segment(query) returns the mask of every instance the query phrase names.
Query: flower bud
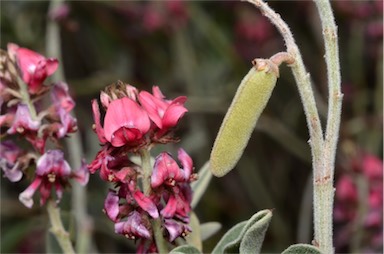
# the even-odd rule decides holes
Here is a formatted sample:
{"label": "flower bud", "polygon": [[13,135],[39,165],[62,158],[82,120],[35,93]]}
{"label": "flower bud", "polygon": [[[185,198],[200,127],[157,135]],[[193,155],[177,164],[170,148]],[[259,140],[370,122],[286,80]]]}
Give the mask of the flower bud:
{"label": "flower bud", "polygon": [[212,150],[210,160],[210,165],[212,173],[218,177],[224,176],[236,165],[244,150],[247,144],[251,134],[262,111],[264,110],[274,88],[278,77],[278,66],[269,60],[257,59],[248,74],[244,77],[228,110],[219,131]]}

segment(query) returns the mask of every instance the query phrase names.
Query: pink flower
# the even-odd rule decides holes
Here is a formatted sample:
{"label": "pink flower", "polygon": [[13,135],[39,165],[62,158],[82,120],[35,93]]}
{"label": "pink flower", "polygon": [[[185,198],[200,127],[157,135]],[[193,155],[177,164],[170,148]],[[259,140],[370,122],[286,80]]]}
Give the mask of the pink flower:
{"label": "pink flower", "polygon": [[147,114],[136,102],[131,99],[124,97],[124,98],[113,100],[109,105],[105,116],[104,123],[104,134],[107,141],[111,143],[115,147],[120,147],[131,143],[136,143],[147,133],[150,128],[150,121]]}
{"label": "pink flower", "polygon": [[35,132],[39,129],[40,125],[40,121],[37,120],[33,120],[29,110],[28,106],[24,104],[19,104],[16,111],[14,119],[12,125],[8,130],[7,133],[10,134],[20,133],[23,134],[27,132]]}
{"label": "pink flower", "polygon": [[173,158],[169,154],[164,152],[157,156],[155,160],[155,163],[151,178],[151,184],[152,188],[156,188],[164,183],[167,185],[174,186],[178,182],[192,181],[196,179],[196,175],[191,173],[193,169],[192,160],[190,157],[183,149],[179,149],[178,154],[178,158],[181,162],[183,169],[181,169]]}
{"label": "pink flower", "polygon": [[353,181],[349,176],[345,175],[343,175],[338,181],[336,185],[336,196],[339,200],[348,201],[356,201],[357,199],[357,192],[356,187]]}
{"label": "pink flower", "polygon": [[155,162],[154,168],[151,177],[151,187],[156,188],[164,184],[171,186],[175,186],[176,182],[181,182],[185,180],[185,176],[183,171],[179,167],[175,160],[167,153],[164,152],[156,157]]}
{"label": "pink flower", "polygon": [[[29,187],[25,190],[19,195],[19,199],[23,204],[29,208],[33,207],[33,196],[35,192],[39,189],[40,195],[40,204],[43,205],[45,204],[51,193],[52,188],[55,187],[55,190],[57,198],[57,203],[61,200],[63,193],[63,189],[68,183],[69,178],[74,176],[71,173],[71,169],[68,163],[64,158],[63,152],[59,150],[49,150],[42,156],[37,160],[36,173],[35,171],[36,176],[34,180]],[[85,175],[84,178],[79,179],[81,183],[85,183],[87,178]]]}
{"label": "pink flower", "polygon": [[140,191],[135,191],[134,195],[133,195],[138,205],[145,211],[153,218],[155,218],[155,219],[159,217],[159,214],[157,208],[155,204],[150,198],[146,196]]}
{"label": "pink flower", "polygon": [[20,171],[21,166],[19,161],[18,163],[18,158],[21,157],[22,153],[23,153],[21,149],[14,144],[11,140],[5,140],[7,141],[0,142],[0,166],[4,173],[4,177],[8,178],[11,182],[18,182],[22,178],[23,174],[21,170]]}
{"label": "pink flower", "polygon": [[72,98],[69,93],[67,84],[63,82],[57,82],[59,83],[55,83],[52,87],[51,97],[53,102],[57,107],[62,108],[67,112],[69,112],[74,108],[75,104],[74,100]]}
{"label": "pink flower", "polygon": [[81,165],[80,168],[72,172],[71,177],[75,179],[76,180],[80,183],[80,185],[84,186],[88,183],[89,179],[89,173],[85,159],[82,159]]}
{"label": "pink flower", "polygon": [[28,84],[29,91],[33,94],[39,92],[42,86],[42,84],[46,78],[54,73],[58,67],[58,63],[57,59],[50,58],[46,58],[43,56],[31,50],[24,48],[19,47],[14,45],[14,49],[16,53],[17,62],[22,74],[22,78],[24,82]]}
{"label": "pink flower", "polygon": [[168,233],[168,240],[171,242],[173,242],[176,238],[180,236],[184,237],[190,232],[192,232],[192,230],[189,226],[185,224],[172,219],[165,219],[164,226]]}
{"label": "pink flower", "polygon": [[119,214],[119,197],[115,192],[110,190],[104,202],[104,211],[109,218],[113,221],[116,222]]}
{"label": "pink flower", "polygon": [[188,110],[183,106],[187,98],[184,96],[180,96],[173,100],[166,100],[164,96],[160,91],[159,87],[155,86],[153,88],[153,95],[145,91],[140,92],[139,96],[139,100],[144,109],[147,111],[150,118],[155,124],[158,128],[162,130],[161,133],[163,134],[169,129],[173,127],[177,124],[179,120]]}
{"label": "pink flower", "polygon": [[[94,122],[95,122],[94,129],[101,144],[105,144],[107,141],[105,137],[104,130],[100,122],[100,113],[99,106],[97,100],[92,100],[92,106]],[[109,106],[109,103],[108,104]]]}
{"label": "pink flower", "polygon": [[376,156],[369,154],[365,154],[362,159],[362,167],[363,171],[368,177],[371,180],[379,179],[383,177],[383,161],[376,157]]}
{"label": "pink flower", "polygon": [[134,239],[139,238],[145,238],[150,239],[151,237],[151,233],[147,227],[148,226],[150,225],[148,220],[141,216],[139,212],[135,211],[134,211],[129,214],[129,215],[126,221],[117,222],[115,225],[115,232],[119,234],[121,234],[127,237],[128,238]]}

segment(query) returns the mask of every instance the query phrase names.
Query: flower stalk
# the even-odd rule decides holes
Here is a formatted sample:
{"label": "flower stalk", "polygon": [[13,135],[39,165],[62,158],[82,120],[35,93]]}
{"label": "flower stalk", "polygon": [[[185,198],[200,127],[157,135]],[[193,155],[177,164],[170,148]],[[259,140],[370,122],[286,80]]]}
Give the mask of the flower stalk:
{"label": "flower stalk", "polygon": [[[334,253],[333,241],[332,218],[333,211],[334,191],[333,182],[334,176],[335,160],[340,124],[340,120],[342,103],[341,82],[337,31],[331,6],[329,0],[314,0],[318,9],[322,25],[325,48],[325,57],[327,69],[328,83],[328,114],[323,158],[324,162],[324,175],[319,179],[314,179],[315,183],[321,183],[322,187],[315,185],[315,193],[318,196],[314,199],[319,201],[319,205],[322,205],[322,211],[315,218],[319,221],[315,221],[315,240],[317,240],[325,253]],[[323,188],[323,191],[320,190],[316,192],[316,188]]]}
{"label": "flower stalk", "polygon": [[51,227],[50,231],[53,233],[57,240],[60,246],[65,254],[73,254],[75,253],[68,233],[64,228],[61,219],[60,214],[60,210],[57,206],[54,200],[49,200],[47,205],[47,209],[49,217],[51,223]]}
{"label": "flower stalk", "polygon": [[[87,196],[85,187],[76,182],[72,182],[72,208],[76,222],[76,243],[77,241],[76,250],[77,253],[88,253],[91,240],[91,220],[88,215],[86,209],[86,202]],[[47,21],[46,36],[46,50],[48,54],[56,57],[60,63],[62,62],[62,58],[60,34],[60,28],[57,22],[51,18]],[[69,156],[69,162],[73,168],[78,168],[81,166],[81,157],[84,153],[81,145],[80,134],[76,132],[71,135],[71,138],[65,140],[68,150]],[[51,0],[50,2],[48,14],[52,14],[64,5],[64,0]],[[65,79],[63,67],[57,70],[53,75],[53,79],[56,81]],[[72,116],[76,117],[75,113],[72,111]]]}
{"label": "flower stalk", "polygon": [[[151,177],[152,171],[151,158],[150,153],[148,149],[141,149],[140,151],[141,161],[142,165],[141,166],[143,175],[142,178],[143,193],[148,197],[151,191]],[[156,218],[158,219],[152,219],[151,222],[154,237],[158,251],[160,254],[169,252],[167,247],[167,243],[163,236],[160,218]]]}

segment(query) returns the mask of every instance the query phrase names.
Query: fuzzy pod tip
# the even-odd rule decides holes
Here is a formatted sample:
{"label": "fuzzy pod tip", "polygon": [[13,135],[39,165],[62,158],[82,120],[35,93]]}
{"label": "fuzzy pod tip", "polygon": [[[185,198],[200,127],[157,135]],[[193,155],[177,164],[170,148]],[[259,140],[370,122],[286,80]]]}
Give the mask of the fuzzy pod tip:
{"label": "fuzzy pod tip", "polygon": [[274,63],[269,60],[263,59],[256,59],[253,63],[254,65],[248,73],[243,79],[225,116],[213,146],[210,157],[210,167],[213,175],[220,177],[225,175],[234,168],[241,156],[255,127],[257,121],[270,98],[278,77],[278,68]]}

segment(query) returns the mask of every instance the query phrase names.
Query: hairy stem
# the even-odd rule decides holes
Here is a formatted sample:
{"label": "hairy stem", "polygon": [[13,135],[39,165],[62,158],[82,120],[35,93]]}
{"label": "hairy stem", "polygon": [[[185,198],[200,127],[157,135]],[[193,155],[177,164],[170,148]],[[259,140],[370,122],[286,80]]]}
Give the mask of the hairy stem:
{"label": "hairy stem", "polygon": [[291,66],[296,81],[303,105],[309,130],[313,164],[314,202],[314,217],[315,237],[314,241],[323,253],[333,253],[334,251],[332,240],[333,235],[332,232],[333,224],[332,220],[334,192],[333,184],[335,159],[340,121],[342,96],[340,86],[340,68],[336,26],[329,0],[314,0],[318,8],[322,23],[325,46],[325,54],[327,67],[329,94],[327,124],[326,129],[325,140],[312,89],[309,75],[306,71],[301,55],[290,30],[286,23],[281,19],[280,15],[275,12],[265,3],[261,0],[246,0],[254,4],[277,28],[283,37],[285,41],[288,53],[292,55],[295,61]]}
{"label": "hairy stem", "polygon": [[261,0],[244,0],[253,4],[260,9],[261,13],[273,23],[281,34],[285,42],[288,53],[292,55],[294,63],[289,65],[291,68],[296,81],[303,106],[309,131],[311,150],[312,154],[314,175],[321,175],[321,173],[324,169],[322,158],[323,138],[323,133],[319,116],[312,88],[309,74],[306,70],[298,47],[288,26],[279,15],[264,2]]}
{"label": "hairy stem", "polygon": [[51,227],[50,231],[53,233],[57,240],[61,248],[65,254],[74,254],[75,252],[72,245],[68,232],[66,232],[63,226],[60,215],[60,210],[57,206],[54,200],[49,200],[47,205],[47,209],[49,217],[51,223]]}
{"label": "hairy stem", "polygon": [[[89,253],[89,249],[91,238],[92,222],[86,211],[86,188],[82,186],[77,182],[73,180],[72,185],[72,211],[74,215],[76,223],[76,253]],[[57,58],[59,62],[63,64],[62,59],[61,49],[60,30],[59,25],[54,20],[48,19],[46,33],[46,50],[47,55]],[[79,132],[74,132],[69,139],[65,139],[69,154],[68,159],[72,168],[81,168],[81,160],[84,153],[81,145],[81,141]],[[48,12],[49,14],[56,10],[63,4],[64,0],[51,0]],[[63,66],[54,73],[52,77],[54,81],[65,81]],[[72,111],[72,115],[76,118],[75,114]]]}
{"label": "hairy stem", "polygon": [[[142,167],[142,181],[143,191],[146,196],[149,196],[151,192],[151,187],[150,180],[152,172],[152,167],[150,159],[151,159],[149,150],[145,149],[141,149],[140,152]],[[160,218],[156,219],[152,219],[151,222],[153,233],[157,248],[159,253],[162,254],[168,253],[167,243],[163,236]]]}
{"label": "hairy stem", "polygon": [[339,133],[342,101],[340,67],[337,29],[329,0],[314,0],[318,9],[321,20],[325,47],[325,58],[327,67],[328,85],[328,90],[329,94],[328,99],[328,112],[324,150],[323,161],[324,159],[324,174],[320,176],[321,178],[315,180],[319,183],[324,182],[328,188],[327,192],[329,196],[326,200],[329,203],[317,205],[323,205],[325,210],[319,215],[317,224],[320,225],[315,230],[315,239],[319,244],[320,248],[326,253],[334,253],[332,232],[333,234],[332,225],[333,204],[334,196],[334,189],[333,184],[336,152]]}

